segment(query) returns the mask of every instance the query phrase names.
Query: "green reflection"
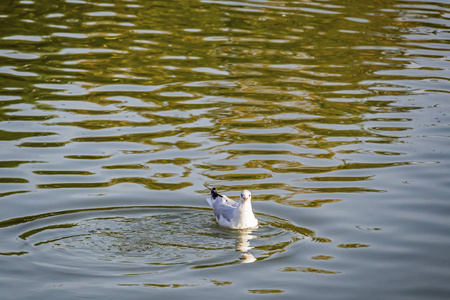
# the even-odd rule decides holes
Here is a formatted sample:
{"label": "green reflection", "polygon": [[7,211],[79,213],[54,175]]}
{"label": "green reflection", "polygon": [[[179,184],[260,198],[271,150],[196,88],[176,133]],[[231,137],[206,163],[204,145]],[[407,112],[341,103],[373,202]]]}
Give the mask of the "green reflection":
{"label": "green reflection", "polygon": [[92,160],[96,160],[105,159],[111,157],[111,155],[68,155],[64,157],[70,159]]}
{"label": "green reflection", "polygon": [[39,175],[93,175],[96,174],[88,171],[69,170],[38,170],[32,172]]}
{"label": "green reflection", "polygon": [[341,272],[325,270],[324,269],[320,269],[309,267],[286,267],[284,268],[279,270],[279,271],[284,272],[301,272],[308,273],[327,274],[337,274],[341,273]]}
{"label": "green reflection", "polygon": [[30,182],[26,179],[22,178],[0,178],[0,183],[27,183]]}
{"label": "green reflection", "polygon": [[11,160],[9,161],[0,161],[0,168],[14,168],[18,167],[23,164],[34,163],[47,163],[44,161],[23,161],[15,160]]}
{"label": "green reflection", "polygon": [[0,193],[0,197],[5,197],[18,194],[27,193],[32,192],[29,190],[23,190],[19,191],[12,191],[8,192]]}
{"label": "green reflection", "polygon": [[322,255],[319,255],[312,257],[312,259],[317,260],[330,260],[334,258],[333,256]]}
{"label": "green reflection", "polygon": [[249,289],[248,291],[253,294],[277,294],[284,293],[284,290],[276,289]]}
{"label": "green reflection", "polygon": [[[408,4],[400,5],[394,0],[370,1],[364,4],[346,1],[311,2],[307,1],[264,2],[256,1],[136,1],[132,3],[86,3],[82,1],[70,1],[63,4],[20,1],[4,10],[0,52],[2,87],[0,94],[0,138],[8,155],[0,163],[4,171],[2,183],[29,183],[37,189],[77,189],[108,188],[119,183],[135,183],[153,190],[177,190],[209,181],[210,185],[222,185],[226,191],[249,188],[260,192],[258,200],[276,202],[294,207],[320,207],[345,201],[347,194],[381,193],[389,190],[382,181],[386,170],[415,164],[406,145],[411,141],[417,120],[413,113],[424,108],[413,101],[419,93],[448,93],[442,84],[428,86],[430,80],[445,80],[445,67],[438,63],[446,58],[444,37],[440,36],[442,24],[427,24],[426,15],[441,16],[439,4],[423,10],[421,22],[407,22]],[[96,181],[78,182],[56,178],[61,175],[94,175]],[[52,166],[29,171],[26,163],[47,163]],[[417,45],[407,40],[406,35],[417,29]],[[53,175],[53,181],[40,182],[40,177],[30,174]],[[92,162],[88,169],[84,164],[79,171],[73,171],[73,164]],[[146,172],[147,178],[127,174],[133,172]],[[412,53],[412,51],[436,51],[431,54]],[[0,193],[6,196],[25,191]],[[433,35],[426,32],[427,26],[433,29]],[[13,172],[26,172],[20,178]]]}
{"label": "green reflection", "polygon": [[112,165],[102,166],[102,168],[107,169],[148,169],[148,167],[144,165],[140,164],[121,164],[119,165]]}
{"label": "green reflection", "polygon": [[11,141],[18,140],[30,137],[43,136],[55,135],[57,133],[49,132],[20,132],[12,131],[14,132],[8,131],[0,130],[0,140],[5,141]]}
{"label": "green reflection", "polygon": [[67,143],[68,142],[26,142],[21,144],[17,146],[21,147],[42,148],[64,147]]}
{"label": "green reflection", "polygon": [[370,245],[358,243],[352,243],[348,244],[341,244],[336,247],[347,249],[361,248],[365,248],[370,247]]}
{"label": "green reflection", "polygon": [[52,225],[37,229],[31,230],[20,235],[19,234],[19,238],[25,240],[29,237],[38,233],[41,232],[48,230],[58,229],[71,228],[77,226],[77,224],[60,224],[56,225]]}
{"label": "green reflection", "polygon": [[176,190],[184,188],[192,185],[192,182],[166,183],[158,182],[154,179],[138,177],[123,177],[121,178],[115,178],[107,182],[81,182],[61,183],[57,183],[39,184],[37,188],[46,189],[54,189],[77,188],[82,188],[86,189],[95,188],[103,188],[118,184],[125,183],[135,183],[143,186],[149,189],[154,190]]}
{"label": "green reflection", "polygon": [[9,256],[20,256],[30,253],[28,252],[24,251],[21,251],[17,252],[0,252],[0,255]]}

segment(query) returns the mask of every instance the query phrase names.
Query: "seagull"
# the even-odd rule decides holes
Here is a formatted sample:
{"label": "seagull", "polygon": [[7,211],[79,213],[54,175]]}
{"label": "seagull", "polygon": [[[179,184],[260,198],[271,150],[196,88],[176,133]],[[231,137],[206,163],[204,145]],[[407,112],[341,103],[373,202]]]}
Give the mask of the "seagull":
{"label": "seagull", "polygon": [[233,201],[224,195],[220,195],[215,188],[210,188],[205,185],[211,192],[211,196],[206,199],[209,204],[213,209],[215,217],[219,225],[233,229],[244,229],[257,227],[258,221],[255,217],[252,208],[250,191],[245,190],[241,193],[239,202]]}

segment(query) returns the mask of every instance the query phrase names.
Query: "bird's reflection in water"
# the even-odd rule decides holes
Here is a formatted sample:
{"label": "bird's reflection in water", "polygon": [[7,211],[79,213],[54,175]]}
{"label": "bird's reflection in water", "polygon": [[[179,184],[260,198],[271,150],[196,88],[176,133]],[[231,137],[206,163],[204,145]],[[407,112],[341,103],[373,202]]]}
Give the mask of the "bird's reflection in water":
{"label": "bird's reflection in water", "polygon": [[251,229],[242,229],[244,230],[239,230],[236,240],[236,251],[241,252],[241,258],[240,258],[242,263],[251,263],[256,261],[256,258],[248,251],[254,247],[250,247],[250,240],[251,240],[257,237],[251,233],[254,231]]}

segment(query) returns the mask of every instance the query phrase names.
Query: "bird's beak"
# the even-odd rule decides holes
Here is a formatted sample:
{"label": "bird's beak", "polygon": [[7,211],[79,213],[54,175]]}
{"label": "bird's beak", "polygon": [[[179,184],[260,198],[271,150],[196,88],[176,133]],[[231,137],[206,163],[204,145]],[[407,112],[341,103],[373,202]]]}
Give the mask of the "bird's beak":
{"label": "bird's beak", "polygon": [[244,202],[245,201],[249,199],[248,197],[243,197]]}

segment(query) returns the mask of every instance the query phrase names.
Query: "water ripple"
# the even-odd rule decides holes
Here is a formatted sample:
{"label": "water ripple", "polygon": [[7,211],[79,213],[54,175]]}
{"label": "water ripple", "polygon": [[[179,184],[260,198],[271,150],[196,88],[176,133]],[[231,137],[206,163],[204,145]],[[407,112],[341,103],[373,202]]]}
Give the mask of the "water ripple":
{"label": "water ripple", "polygon": [[[259,216],[261,223],[259,229],[234,231],[218,227],[213,220],[211,213],[202,209],[179,207],[111,207],[106,209],[98,208],[55,212],[1,221],[0,228],[4,228],[5,235],[18,234],[17,238],[10,235],[11,239],[18,238],[18,245],[25,241],[30,251],[20,251],[20,255],[30,254],[45,246],[49,256],[60,256],[75,250],[83,256],[89,252],[93,259],[140,265],[166,266],[187,264],[192,268],[205,268],[239,262],[251,262],[265,259],[282,251],[292,243],[301,241],[309,236],[319,242],[326,242],[326,239],[314,237],[314,232],[308,229],[295,226],[282,219],[264,215]],[[234,258],[228,257],[227,253],[231,248],[237,252]],[[1,252],[2,255],[19,255],[17,251]],[[59,268],[63,260],[53,266]],[[68,268],[67,261],[63,264]],[[72,257],[71,261],[76,264]]]}
{"label": "water ripple", "polygon": [[[60,272],[86,278],[118,277],[114,286],[126,289],[136,285],[158,289],[191,288],[205,284],[230,288],[232,295],[243,299],[250,294],[295,293],[303,282],[302,291],[308,298],[355,297],[346,293],[356,281],[366,295],[375,295],[370,287],[383,286],[392,293],[377,298],[405,298],[431,291],[448,295],[448,274],[442,266],[448,255],[444,212],[448,212],[448,140],[450,75],[449,32],[450,7],[446,1],[387,0],[383,1],[228,1],[216,0],[164,1],[112,1],[56,0],[48,1],[15,1],[2,5],[0,41],[0,178],[1,229],[6,239],[0,250],[6,287],[19,283],[35,293],[43,285],[20,279],[22,273],[34,278],[51,278]],[[250,188],[262,226],[251,233],[241,235],[218,228],[206,208],[204,182],[236,199],[240,190]],[[213,272],[230,267],[239,269],[236,281]],[[239,263],[247,259],[264,263],[246,269]],[[24,294],[22,298],[49,298],[48,294]],[[97,282],[95,294],[113,285]],[[417,267],[431,280],[416,280]],[[33,262],[29,266],[16,264],[15,257]],[[236,251],[240,242],[253,248],[247,251]],[[418,292],[406,289],[428,285]],[[330,294],[314,297],[319,290]]]}

